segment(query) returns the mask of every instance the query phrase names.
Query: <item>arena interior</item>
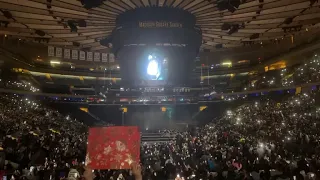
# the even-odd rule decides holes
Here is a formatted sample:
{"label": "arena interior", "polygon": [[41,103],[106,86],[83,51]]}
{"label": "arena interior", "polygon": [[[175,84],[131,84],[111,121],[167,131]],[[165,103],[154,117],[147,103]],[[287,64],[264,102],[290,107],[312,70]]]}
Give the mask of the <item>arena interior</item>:
{"label": "arena interior", "polygon": [[[320,180],[320,2],[316,0],[0,0],[0,180],[196,180]],[[109,149],[111,144],[106,143],[98,153],[94,158],[99,160],[100,166],[112,168],[92,168],[89,153],[92,144],[90,134],[95,129],[108,129],[108,135],[99,134],[96,139],[116,139],[117,149]],[[139,141],[131,142],[123,137],[132,135],[131,131],[115,132],[109,129],[137,127]],[[129,143],[136,144],[140,154],[137,161],[128,160],[131,152]],[[116,151],[129,153],[127,159],[120,153],[109,159],[107,155]],[[121,168],[128,162],[130,168]]]}

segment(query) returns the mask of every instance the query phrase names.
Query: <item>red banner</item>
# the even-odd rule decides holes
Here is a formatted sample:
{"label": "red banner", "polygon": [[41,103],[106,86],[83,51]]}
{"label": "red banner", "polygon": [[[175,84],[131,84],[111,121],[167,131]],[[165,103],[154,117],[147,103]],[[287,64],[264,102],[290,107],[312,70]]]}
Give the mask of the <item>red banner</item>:
{"label": "red banner", "polygon": [[130,165],[134,162],[140,162],[140,134],[137,127],[129,126],[130,127],[120,126],[115,127],[108,127],[90,128],[89,131],[86,162],[89,167],[93,169],[130,169]]}

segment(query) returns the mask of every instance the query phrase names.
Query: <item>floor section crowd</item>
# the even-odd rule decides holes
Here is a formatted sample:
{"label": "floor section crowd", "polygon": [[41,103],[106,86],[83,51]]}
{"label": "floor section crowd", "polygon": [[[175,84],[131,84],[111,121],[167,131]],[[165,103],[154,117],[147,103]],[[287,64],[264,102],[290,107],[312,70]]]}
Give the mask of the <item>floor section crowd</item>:
{"label": "floor section crowd", "polygon": [[[196,180],[253,179],[290,179],[294,180],[311,179],[320,179],[320,166],[319,125],[318,110],[315,104],[316,93],[312,92],[293,96],[280,102],[265,98],[255,102],[247,102],[235,109],[228,110],[224,117],[205,126],[197,128],[193,131],[183,132],[177,132],[175,141],[163,143],[141,144],[141,172],[143,180],[154,179],[192,179]],[[88,130],[87,126],[71,118],[49,108],[45,108],[38,102],[34,102],[22,96],[10,94],[1,94],[0,101],[0,140],[1,144],[0,157],[0,168],[4,168],[3,175],[8,179],[78,179],[84,174],[84,164],[86,153],[86,138]],[[108,179],[127,180],[134,179],[137,172],[133,169],[129,171],[123,170],[95,170],[93,179]]]}

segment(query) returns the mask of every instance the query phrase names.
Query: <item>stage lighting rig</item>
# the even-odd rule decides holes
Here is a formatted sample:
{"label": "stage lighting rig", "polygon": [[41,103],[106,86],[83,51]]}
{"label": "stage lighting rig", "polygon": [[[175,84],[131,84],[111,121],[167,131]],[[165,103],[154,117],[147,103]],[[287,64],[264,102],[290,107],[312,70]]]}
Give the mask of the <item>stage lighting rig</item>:
{"label": "stage lighting rig", "polygon": [[227,34],[230,35],[234,33],[238,32],[239,28],[239,25],[238,24],[230,25],[229,25],[228,29],[225,28],[227,28],[225,24],[224,23],[221,29],[227,31]]}
{"label": "stage lighting rig", "polygon": [[35,30],[35,34],[39,35],[40,36],[45,36],[46,33],[44,31],[40,30]]}
{"label": "stage lighting rig", "polygon": [[69,27],[70,27],[71,32],[77,32],[78,31],[77,24],[76,22],[72,20],[68,20],[68,22],[67,22]]}
{"label": "stage lighting rig", "polygon": [[87,24],[85,20],[81,19],[82,20],[78,20],[78,26],[81,27],[87,27]]}
{"label": "stage lighting rig", "polygon": [[12,16],[11,12],[3,10],[0,10],[4,16],[8,19],[13,19],[13,14]]}
{"label": "stage lighting rig", "polygon": [[231,12],[233,13],[234,12],[238,9],[241,3],[241,1],[239,0],[218,0],[217,3],[217,7],[219,10],[220,11],[226,10],[227,9]]}
{"label": "stage lighting rig", "polygon": [[104,0],[81,0],[81,2],[84,7],[84,8],[89,9],[93,8],[98,7],[101,5],[102,5]]}
{"label": "stage lighting rig", "polygon": [[215,48],[216,46],[216,49],[222,49],[223,48],[223,44],[216,44]]}
{"label": "stage lighting rig", "polygon": [[226,31],[227,31],[228,36],[229,35],[233,35],[231,34],[238,32],[239,29],[243,27],[238,24],[233,24],[225,23],[221,26],[221,30]]}
{"label": "stage lighting rig", "polygon": [[81,44],[78,42],[72,42],[73,46],[78,47],[80,47]]}
{"label": "stage lighting rig", "polygon": [[310,0],[310,6],[312,6],[317,2],[319,1],[317,0]]}
{"label": "stage lighting rig", "polygon": [[107,37],[101,40],[100,39],[100,44],[109,48],[112,48],[112,42],[113,38],[111,34],[110,36]]}
{"label": "stage lighting rig", "polygon": [[231,29],[227,32],[229,34],[227,35],[232,35],[234,33],[238,32],[239,28],[239,25],[237,24],[233,25],[232,25]]}
{"label": "stage lighting rig", "polygon": [[10,23],[9,21],[0,21],[0,28],[2,25],[7,28]]}
{"label": "stage lighting rig", "polygon": [[288,33],[297,32],[301,31],[302,27],[302,25],[296,25],[298,26],[284,27],[282,28],[284,32],[284,33]]}
{"label": "stage lighting rig", "polygon": [[254,33],[256,34],[252,34],[250,37],[250,40],[258,39],[260,36],[260,34],[258,33]]}
{"label": "stage lighting rig", "polygon": [[227,23],[223,23],[222,27],[221,25],[221,30],[226,31],[230,30],[231,28],[231,24]]}

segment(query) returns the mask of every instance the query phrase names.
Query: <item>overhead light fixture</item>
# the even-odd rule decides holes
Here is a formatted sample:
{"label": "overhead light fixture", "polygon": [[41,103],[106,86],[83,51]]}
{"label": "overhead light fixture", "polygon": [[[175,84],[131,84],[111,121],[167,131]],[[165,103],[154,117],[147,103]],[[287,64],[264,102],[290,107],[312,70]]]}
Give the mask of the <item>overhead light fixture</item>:
{"label": "overhead light fixture", "polygon": [[40,36],[45,36],[46,33],[44,31],[40,30],[36,30],[35,33],[36,34]]}
{"label": "overhead light fixture", "polygon": [[59,61],[50,61],[50,64],[61,64],[61,62]]}
{"label": "overhead light fixture", "polygon": [[220,49],[223,48],[223,44],[216,44],[215,48],[216,46],[216,49]]}
{"label": "overhead light fixture", "polygon": [[82,4],[84,7],[84,8],[89,9],[97,7],[103,4],[103,0],[80,0]]}
{"label": "overhead light fixture", "polygon": [[222,65],[225,66],[231,66],[233,64],[230,62],[223,62]]}
{"label": "overhead light fixture", "polygon": [[241,1],[239,0],[218,0],[217,3],[217,7],[219,11],[228,10],[233,13],[234,12],[238,9],[241,3]]}
{"label": "overhead light fixture", "polygon": [[302,25],[298,25],[296,26],[284,27],[282,28],[285,33],[297,32],[301,31],[302,27]]}
{"label": "overhead light fixture", "polygon": [[35,37],[34,40],[35,41],[39,43],[47,43],[51,40],[48,38],[43,38]]}
{"label": "overhead light fixture", "polygon": [[87,27],[86,21],[82,19],[78,21],[79,28],[80,27]]}
{"label": "overhead light fixture", "polygon": [[310,0],[310,6],[313,6],[314,4],[315,3],[319,0]]}
{"label": "overhead light fixture", "polygon": [[234,24],[234,26],[233,24],[227,33],[229,35],[233,34],[234,33],[238,32],[239,28],[239,25],[238,24]]}
{"label": "overhead light fixture", "polygon": [[8,21],[0,21],[0,28],[3,24],[4,27],[9,27],[7,26],[11,23]]}
{"label": "overhead light fixture", "polygon": [[251,40],[259,38],[260,34],[258,33],[254,33],[256,34],[252,34],[250,37],[250,41]]}
{"label": "overhead light fixture", "polygon": [[221,30],[226,31],[230,30],[231,26],[231,24],[227,23],[223,23],[222,27],[221,25]]}
{"label": "overhead light fixture", "polygon": [[112,36],[108,36],[108,37],[102,39],[98,39],[97,37],[96,41],[99,42],[101,42],[99,43],[103,46],[109,47],[107,48],[112,48],[113,44],[112,46],[113,38]]}
{"label": "overhead light fixture", "polygon": [[78,30],[77,25],[76,27],[77,23],[76,22],[72,20],[68,20],[68,25],[70,28],[71,32],[77,32]]}
{"label": "overhead light fixture", "polygon": [[80,47],[81,44],[78,42],[72,42],[73,44],[73,46],[78,47]]}
{"label": "overhead light fixture", "polygon": [[294,17],[288,17],[290,18],[286,18],[283,23],[286,24],[291,24],[293,21]]}
{"label": "overhead light fixture", "polygon": [[13,14],[12,16],[11,12],[3,10],[1,10],[2,14],[8,19],[12,19],[13,18]]}

